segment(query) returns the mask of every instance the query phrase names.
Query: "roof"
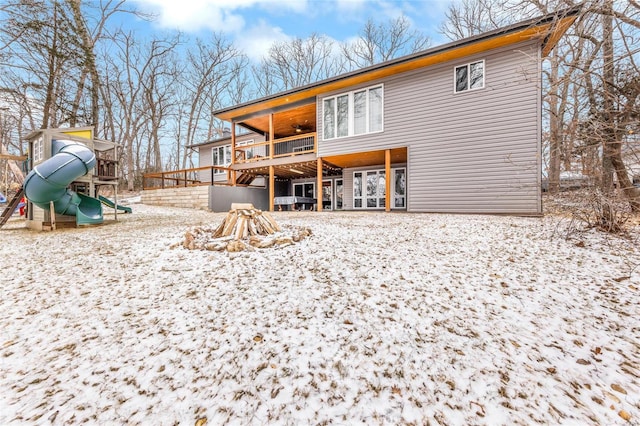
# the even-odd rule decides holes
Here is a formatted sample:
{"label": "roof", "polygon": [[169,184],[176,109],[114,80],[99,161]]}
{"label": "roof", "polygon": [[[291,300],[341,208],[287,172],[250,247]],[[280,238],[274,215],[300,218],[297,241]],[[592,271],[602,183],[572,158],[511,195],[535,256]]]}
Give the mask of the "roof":
{"label": "roof", "polygon": [[540,40],[543,56],[547,56],[560,38],[577,18],[581,10],[581,5],[565,10],[520,22],[515,24],[449,43],[351,72],[237,105],[215,111],[213,116],[226,121],[236,121],[248,118],[257,113],[262,114],[311,102],[317,95],[385,77],[465,57],[470,55],[521,42],[536,39]]}

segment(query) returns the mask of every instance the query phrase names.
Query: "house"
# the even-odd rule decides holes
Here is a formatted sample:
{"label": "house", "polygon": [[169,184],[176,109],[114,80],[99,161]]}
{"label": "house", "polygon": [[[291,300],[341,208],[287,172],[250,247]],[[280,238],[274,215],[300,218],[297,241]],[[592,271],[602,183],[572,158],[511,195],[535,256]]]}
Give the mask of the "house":
{"label": "house", "polygon": [[[579,13],[578,7],[560,13],[536,18],[294,89],[216,111],[214,115],[230,124],[231,133],[226,141],[215,143],[217,154],[211,157],[201,148],[201,165],[210,160],[228,164],[226,182],[234,188],[213,186],[210,198],[215,203],[228,198],[231,190],[259,178],[263,179],[265,194],[254,201],[269,211],[283,207],[277,202],[287,195],[317,200],[316,210],[372,210],[426,212],[541,214],[541,84],[542,62]],[[251,144],[238,131],[238,127],[249,131]],[[213,210],[225,210],[218,203]]]}

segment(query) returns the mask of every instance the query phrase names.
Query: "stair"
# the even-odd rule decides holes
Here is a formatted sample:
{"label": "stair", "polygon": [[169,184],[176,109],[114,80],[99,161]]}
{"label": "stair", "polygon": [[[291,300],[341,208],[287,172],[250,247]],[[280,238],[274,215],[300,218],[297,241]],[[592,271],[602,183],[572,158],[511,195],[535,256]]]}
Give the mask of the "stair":
{"label": "stair", "polygon": [[249,185],[255,178],[255,176],[245,173],[243,173],[236,177],[236,184],[239,185]]}
{"label": "stair", "polygon": [[24,195],[24,190],[21,186],[18,191],[14,196],[9,202],[2,213],[0,217],[0,228],[6,223],[13,214],[15,210],[18,206],[21,200]]}

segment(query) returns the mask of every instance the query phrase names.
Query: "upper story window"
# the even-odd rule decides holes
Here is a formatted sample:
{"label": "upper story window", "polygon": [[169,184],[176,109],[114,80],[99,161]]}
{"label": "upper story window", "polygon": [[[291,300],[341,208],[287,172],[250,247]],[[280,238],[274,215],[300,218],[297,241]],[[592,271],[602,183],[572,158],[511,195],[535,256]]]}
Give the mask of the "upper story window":
{"label": "upper story window", "polygon": [[323,140],[383,131],[383,86],[380,85],[341,94],[323,99]]}
{"label": "upper story window", "polygon": [[484,88],[484,60],[455,67],[455,92],[457,93],[476,89]]}

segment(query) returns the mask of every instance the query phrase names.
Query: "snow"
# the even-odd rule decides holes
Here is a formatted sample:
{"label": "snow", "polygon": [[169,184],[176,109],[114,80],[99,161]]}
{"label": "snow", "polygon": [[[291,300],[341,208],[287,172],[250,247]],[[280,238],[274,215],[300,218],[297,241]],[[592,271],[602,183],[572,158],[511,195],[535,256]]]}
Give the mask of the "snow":
{"label": "snow", "polygon": [[0,424],[50,423],[151,424],[234,424],[640,424],[640,250],[635,236],[627,240],[593,231],[575,232],[566,240],[568,220],[555,216],[527,218],[493,216],[355,212],[273,212],[279,225],[311,227],[313,235],[293,245],[233,253],[173,248],[191,226],[218,225],[226,214],[136,204],[132,215],[107,216],[105,225],[38,233],[24,228],[24,222],[12,219],[0,233]]}

